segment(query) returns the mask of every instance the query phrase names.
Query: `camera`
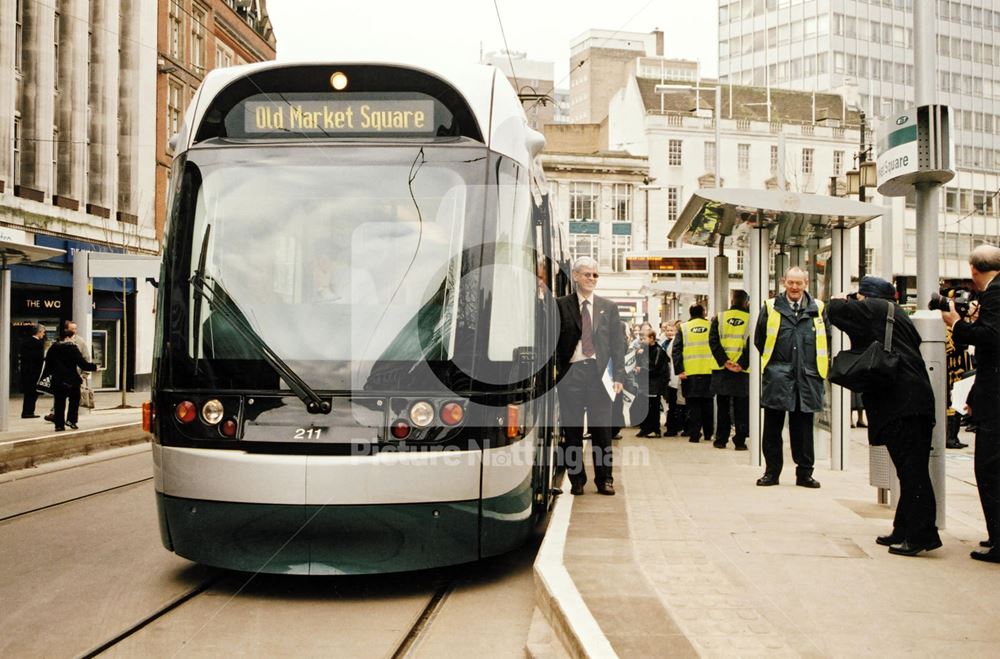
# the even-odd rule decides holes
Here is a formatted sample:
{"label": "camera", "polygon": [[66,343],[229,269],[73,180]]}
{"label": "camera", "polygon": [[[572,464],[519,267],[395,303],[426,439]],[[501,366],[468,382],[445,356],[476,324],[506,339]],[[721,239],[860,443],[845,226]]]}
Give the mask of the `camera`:
{"label": "camera", "polygon": [[970,307],[970,303],[974,300],[975,296],[970,290],[962,288],[949,288],[947,289],[942,289],[940,293],[932,294],[928,307],[931,310],[946,311],[950,311],[949,302],[953,300],[956,312],[963,316],[968,314]]}

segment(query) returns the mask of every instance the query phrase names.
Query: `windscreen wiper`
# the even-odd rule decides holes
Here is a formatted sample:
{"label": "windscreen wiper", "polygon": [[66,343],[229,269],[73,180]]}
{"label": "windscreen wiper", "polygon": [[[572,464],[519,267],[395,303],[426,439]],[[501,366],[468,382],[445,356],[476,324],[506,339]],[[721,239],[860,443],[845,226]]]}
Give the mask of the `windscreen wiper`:
{"label": "windscreen wiper", "polygon": [[197,272],[190,278],[190,284],[194,292],[208,303],[213,313],[218,313],[240,336],[259,350],[263,358],[280,377],[287,382],[292,390],[304,403],[308,412],[315,414],[328,414],[332,408],[330,402],[322,400],[318,394],[285,362],[273,350],[256,332],[219,282],[213,281],[211,289],[207,284],[207,280],[203,273]]}

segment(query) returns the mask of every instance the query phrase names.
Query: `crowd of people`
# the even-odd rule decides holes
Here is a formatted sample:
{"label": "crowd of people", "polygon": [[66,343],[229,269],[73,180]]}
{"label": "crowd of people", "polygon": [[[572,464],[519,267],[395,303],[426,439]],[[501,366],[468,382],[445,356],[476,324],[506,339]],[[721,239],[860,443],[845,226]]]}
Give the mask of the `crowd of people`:
{"label": "crowd of people", "polygon": [[[582,462],[583,423],[592,435],[597,492],[614,495],[611,440],[624,423],[619,407],[626,382],[634,376],[635,399],[645,401],[643,418],[631,420],[638,426],[637,437],[687,436],[689,442],[711,441],[715,448],[748,450],[750,340],[760,354],[762,428],[761,443],[765,466],[757,486],[778,486],[783,466],[783,434],[786,421],[797,486],[814,489],[822,487],[814,477],[813,416],[824,408],[825,384],[831,365],[831,326],[846,332],[853,347],[885,342],[887,323],[892,323],[891,350],[899,359],[893,385],[854,395],[851,414],[863,408],[868,418],[859,413],[857,426],[867,430],[869,444],[887,448],[900,482],[900,495],[891,532],[875,540],[895,555],[913,556],[942,546],[936,523],[936,500],[928,469],[936,405],[918,330],[900,305],[894,284],[877,277],[863,277],[856,292],[837,292],[826,304],[807,290],[808,273],[794,266],[785,271],[780,292],[762,304],[755,328],[750,328],[750,299],[743,290],[733,291],[728,309],[709,320],[701,304],[690,306],[688,320],[663,321],[658,334],[647,323],[632,331],[621,321],[615,303],[594,294],[599,275],[595,260],[584,256],[573,263],[572,277],[577,291],[558,300],[561,319],[557,364],[558,389],[566,446],[571,449],[566,464],[575,495],[583,494],[586,477]],[[971,558],[1000,564],[1000,276],[1000,248],[982,244],[969,255],[971,277],[978,299],[963,316],[953,307],[940,313],[948,331],[950,382],[975,368],[976,380],[966,407],[949,410],[948,448],[965,447],[958,439],[958,418],[970,416],[976,433],[975,474],[989,535]],[[630,375],[626,375],[625,355],[634,350],[635,364]]]}

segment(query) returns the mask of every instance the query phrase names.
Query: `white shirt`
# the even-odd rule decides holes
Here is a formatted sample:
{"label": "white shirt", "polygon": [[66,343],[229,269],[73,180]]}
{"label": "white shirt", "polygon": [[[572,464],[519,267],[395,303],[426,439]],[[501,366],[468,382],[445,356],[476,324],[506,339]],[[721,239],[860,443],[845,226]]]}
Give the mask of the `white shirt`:
{"label": "white shirt", "polygon": [[[587,312],[591,320],[591,327],[593,333],[593,315],[594,307],[593,294],[589,297],[581,297],[579,293],[577,293],[581,315],[581,322],[584,311],[583,310],[583,303],[585,300],[588,304]],[[573,363],[587,359],[592,359],[594,356],[586,357],[583,352],[581,339],[577,344],[569,363]]]}

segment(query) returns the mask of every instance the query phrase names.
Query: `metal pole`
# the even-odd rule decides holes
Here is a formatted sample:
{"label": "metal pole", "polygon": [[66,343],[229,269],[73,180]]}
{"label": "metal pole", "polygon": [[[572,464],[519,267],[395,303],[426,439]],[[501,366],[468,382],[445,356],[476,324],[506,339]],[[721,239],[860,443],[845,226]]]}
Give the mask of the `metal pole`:
{"label": "metal pole", "polygon": [[715,88],[715,107],[714,116],[715,120],[714,124],[715,138],[715,185],[718,189],[722,187],[721,176],[721,161],[722,157],[721,142],[721,84],[717,84]]}
{"label": "metal pole", "polygon": [[[751,272],[750,283],[748,289],[750,297],[750,326],[755,329],[764,301],[768,296],[769,279],[770,231],[764,221],[763,213],[758,210],[756,226],[751,230],[749,238],[749,261],[745,265]],[[750,465],[759,467],[763,464],[762,441],[761,442],[763,416],[760,409],[761,381],[760,352],[756,349],[751,335],[750,348],[750,392],[749,461]]]}
{"label": "metal pole", "polygon": [[[832,470],[841,471],[847,468],[848,461],[847,457],[850,441],[850,391],[838,386],[831,384],[830,454]],[[835,227],[831,231],[831,294],[849,290],[851,280],[849,272],[850,237],[848,229]],[[831,334],[830,355],[836,355],[845,347],[844,332],[834,329]]]}
{"label": "metal pole", "polygon": [[[946,512],[945,508],[946,496],[945,459],[946,420],[945,415],[946,362],[943,325],[937,312],[922,310],[916,312],[912,318],[922,338],[921,349],[935,393],[935,406],[937,421],[933,431],[930,464],[931,479],[936,497],[937,524],[940,529],[945,527]],[[937,291],[939,285],[938,218],[939,183],[922,183],[916,185],[917,263],[917,307],[926,305],[932,293]],[[917,107],[936,103],[936,4],[931,0],[917,0],[914,4],[914,23],[915,100]]]}
{"label": "metal pole", "polygon": [[728,308],[729,288],[729,260],[724,251],[724,244],[725,238],[720,235],[718,246],[719,250],[717,255],[714,260],[713,277],[714,291],[713,291],[715,299],[713,307],[715,315],[719,315]]}
{"label": "metal pole", "polygon": [[0,277],[0,315],[0,432],[6,432],[8,428],[10,388],[10,336],[11,318],[10,307],[11,273],[8,267],[6,254],[2,261],[2,277]]}
{"label": "metal pole", "polygon": [[[866,199],[866,190],[861,173],[863,164],[867,158],[866,141],[866,117],[863,111],[860,114],[860,131],[858,165],[859,179],[858,198],[863,203]],[[858,278],[859,282],[866,274],[866,225],[863,223],[858,226],[858,243],[859,247],[858,266]]]}

